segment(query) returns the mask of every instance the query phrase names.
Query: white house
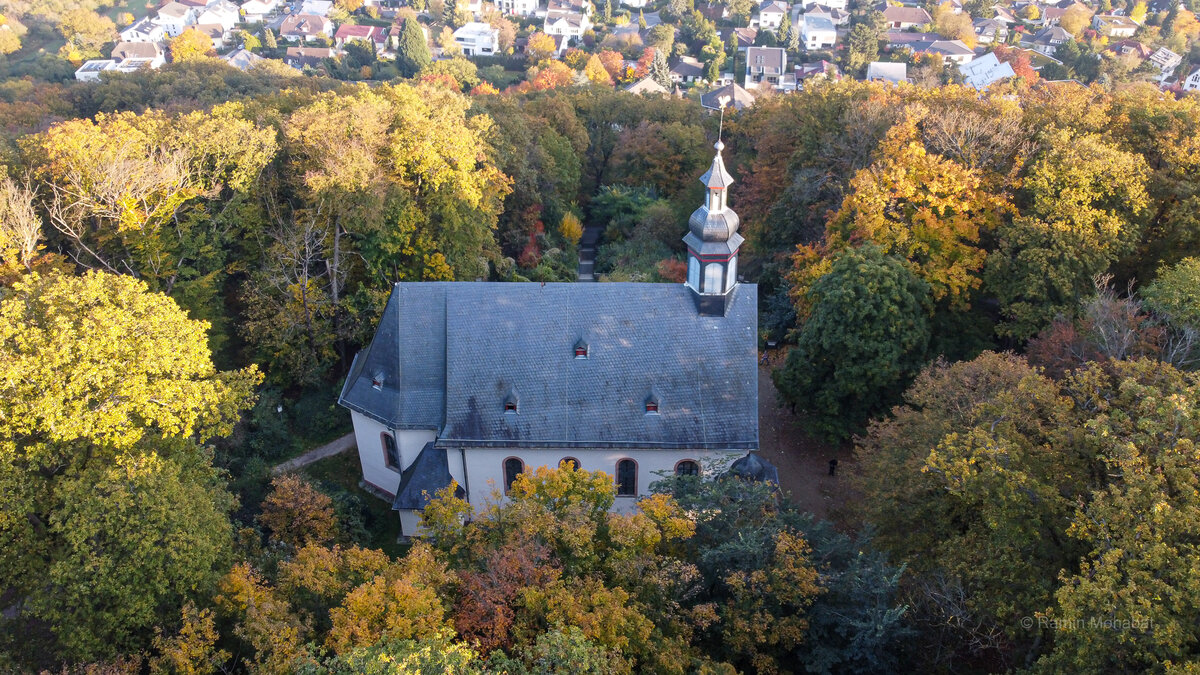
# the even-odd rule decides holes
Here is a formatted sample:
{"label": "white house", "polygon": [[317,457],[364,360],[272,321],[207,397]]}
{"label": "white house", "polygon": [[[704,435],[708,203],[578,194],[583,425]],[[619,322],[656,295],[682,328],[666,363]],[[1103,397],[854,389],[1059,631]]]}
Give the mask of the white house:
{"label": "white house", "polygon": [[914,42],[907,45],[914,53],[941,57],[944,63],[964,64],[974,60],[975,52],[960,40],[940,40]]}
{"label": "white house", "polygon": [[1185,91],[1200,91],[1200,68],[1198,68],[1182,81],[1182,89]]}
{"label": "white house", "polygon": [[704,79],[704,64],[697,59],[688,55],[683,55],[670,69],[670,75],[673,82],[678,83],[693,83]]}
{"label": "white house", "polygon": [[333,0],[303,0],[300,9],[298,13],[303,14],[308,14],[323,17],[327,17],[334,5]]}
{"label": "white house", "polygon": [[[820,0],[819,6],[835,10],[848,11],[848,0]],[[809,7],[813,6],[811,2],[808,6]],[[810,9],[805,9],[806,14]]]}
{"label": "white house", "polygon": [[650,4],[648,0],[620,0],[619,4],[625,6],[637,9],[641,9],[646,7]]}
{"label": "white house", "polygon": [[702,179],[708,192],[704,202],[691,216],[685,239],[689,260],[686,284],[614,283],[401,282],[395,285],[370,346],[355,357],[338,402],[350,410],[365,483],[391,499],[406,535],[418,534],[418,515],[434,494],[455,484],[457,493],[478,510],[506,491],[521,473],[562,464],[612,475],[616,492],[615,511],[630,511],[661,475],[698,473],[706,460],[739,457],[769,470],[764,461],[748,454],[758,448],[757,383],[757,287],[737,281],[739,218],[727,205],[726,192],[733,181],[723,165],[720,142],[711,167]]}
{"label": "white house", "polygon": [[496,6],[499,11],[505,14],[520,16],[533,16],[538,10],[539,4],[538,0],[496,0]]}
{"label": "white house", "polygon": [[191,28],[206,36],[211,42],[214,50],[220,50],[224,48],[226,44],[227,32],[221,24],[197,24]]}
{"label": "white house", "polygon": [[157,68],[165,64],[165,56],[159,43],[147,42],[118,42],[110,54],[111,59],[119,64],[129,60],[143,60],[149,63],[150,68]]}
{"label": "white house", "polygon": [[982,91],[995,82],[1015,76],[1015,74],[1010,64],[1000,62],[993,51],[958,67],[966,84]]}
{"label": "white house", "polygon": [[216,24],[221,26],[225,32],[231,31],[240,22],[239,8],[226,0],[220,0],[202,11],[196,18],[196,24]]}
{"label": "white house", "polygon": [[801,27],[801,37],[805,50],[816,50],[830,48],[836,44],[837,38],[837,32],[835,26],[829,19],[811,14],[805,14]]}
{"label": "white house", "polygon": [[498,49],[498,40],[499,30],[486,23],[478,22],[469,22],[453,32],[454,39],[466,56],[485,56],[495,54]]}
{"label": "white house", "polygon": [[265,23],[267,19],[268,15],[274,14],[278,6],[278,0],[248,0],[240,6],[244,22],[249,23]]}
{"label": "white house", "polygon": [[100,73],[115,69],[117,61],[113,59],[97,59],[84,62],[75,72],[75,77],[78,81],[85,82],[100,82]]}
{"label": "white house", "polygon": [[587,15],[579,12],[553,10],[547,12],[543,25],[543,32],[549,35],[567,38],[581,38],[584,33],[591,28],[592,24]]}
{"label": "white house", "polygon": [[195,9],[177,2],[171,2],[160,7],[154,20],[158,25],[162,27],[167,37],[175,37],[182,33],[187,27],[196,23],[196,13]]}
{"label": "white house", "polygon": [[783,18],[789,14],[790,10],[789,5],[779,0],[764,0],[760,5],[758,11],[757,23],[759,28],[773,30],[778,28],[782,24]]}
{"label": "white house", "polygon": [[847,11],[841,9],[831,8],[822,4],[815,4],[811,3],[804,7],[796,6],[793,11],[793,25],[798,26],[805,16],[819,17],[827,19],[835,26],[842,26],[848,24],[851,16]]}
{"label": "white house", "polygon": [[294,42],[300,42],[317,41],[323,36],[332,38],[333,32],[332,22],[322,16],[306,14],[289,15],[280,25],[279,35],[282,39]]}
{"label": "white house", "polygon": [[1182,56],[1165,47],[1161,47],[1151,54],[1148,59],[1153,64],[1166,76],[1173,72],[1182,62]]}
{"label": "white house", "polygon": [[161,42],[167,37],[163,26],[155,22],[152,17],[147,16],[140,19],[119,32],[119,42]]}
{"label": "white house", "polygon": [[1092,26],[1100,34],[1108,37],[1119,38],[1132,37],[1140,26],[1127,17],[1111,15],[1096,15],[1092,17]]}
{"label": "white house", "polygon": [[787,58],[785,50],[781,48],[757,47],[747,48],[744,88],[752,92],[763,86],[779,89],[783,88],[785,84],[784,79]]}

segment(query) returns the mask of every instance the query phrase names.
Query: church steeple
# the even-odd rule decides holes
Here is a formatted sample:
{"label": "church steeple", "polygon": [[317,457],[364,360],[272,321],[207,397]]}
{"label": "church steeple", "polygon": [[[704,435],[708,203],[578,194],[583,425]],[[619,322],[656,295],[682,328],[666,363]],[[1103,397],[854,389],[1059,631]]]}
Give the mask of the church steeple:
{"label": "church steeple", "polygon": [[737,254],[744,237],[737,233],[740,218],[727,205],[727,189],[734,181],[726,169],[721,153],[725,145],[718,139],[715,145],[716,153],[710,168],[699,180],[706,185],[706,201],[689,218],[689,233],[683,238],[689,251],[687,285],[694,292],[701,315],[724,316],[729,298],[737,283]]}

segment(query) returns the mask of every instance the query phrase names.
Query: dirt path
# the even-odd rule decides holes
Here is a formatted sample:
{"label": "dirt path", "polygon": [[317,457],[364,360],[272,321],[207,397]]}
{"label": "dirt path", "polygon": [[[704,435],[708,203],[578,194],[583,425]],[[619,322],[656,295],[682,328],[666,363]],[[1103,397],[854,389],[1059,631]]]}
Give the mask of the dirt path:
{"label": "dirt path", "polygon": [[272,469],[272,473],[276,475],[299,469],[320,460],[346,451],[356,447],[355,434],[351,432],[331,442],[316,448],[276,466]]}
{"label": "dirt path", "polygon": [[[779,471],[782,489],[802,508],[822,518],[830,518],[830,513],[842,505],[845,497],[842,484],[844,474],[852,470],[850,447],[833,447],[804,433],[801,424],[785,404],[779,401],[778,394],[771,380],[771,366],[759,365],[759,384],[760,455],[775,465]],[[829,476],[829,459],[838,459],[837,476]]]}

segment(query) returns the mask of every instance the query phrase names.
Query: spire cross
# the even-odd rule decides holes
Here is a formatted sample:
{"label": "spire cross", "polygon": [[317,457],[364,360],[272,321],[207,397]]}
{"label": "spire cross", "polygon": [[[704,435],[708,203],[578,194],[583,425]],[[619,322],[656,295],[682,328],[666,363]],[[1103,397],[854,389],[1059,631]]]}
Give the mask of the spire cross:
{"label": "spire cross", "polygon": [[[723,131],[723,121],[724,109],[729,102],[731,97],[727,95],[718,97],[720,116],[718,136],[717,142],[721,145],[721,139]],[[719,148],[717,152],[720,152]]]}

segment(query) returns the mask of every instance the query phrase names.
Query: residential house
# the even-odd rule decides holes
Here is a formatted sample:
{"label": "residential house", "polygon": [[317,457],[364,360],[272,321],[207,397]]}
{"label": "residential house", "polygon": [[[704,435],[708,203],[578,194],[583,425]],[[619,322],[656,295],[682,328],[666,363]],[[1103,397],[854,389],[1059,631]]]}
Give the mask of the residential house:
{"label": "residential house", "polygon": [[243,48],[240,48],[220,58],[231,66],[243,71],[249,70],[259,63],[267,59]]}
{"label": "residential house", "polygon": [[1044,55],[1053,56],[1059,45],[1074,39],[1073,35],[1056,25],[1044,28],[1032,36],[1023,37],[1021,47],[1032,49]]}
{"label": "residential house", "polygon": [[276,12],[278,5],[278,0],[248,0],[241,5],[241,12],[244,22],[249,23],[265,23],[269,16]]}
{"label": "residential house", "polygon": [[687,55],[683,55],[670,69],[670,75],[673,82],[678,83],[692,83],[700,81],[704,79],[704,64],[696,58]]}
{"label": "residential house", "polygon": [[587,15],[576,11],[569,11],[553,10],[547,12],[543,25],[543,31],[549,35],[562,37],[564,46],[568,43],[570,38],[581,39],[583,34],[592,27],[592,23]]}
{"label": "residential house", "polygon": [[172,1],[159,8],[154,19],[155,23],[162,27],[166,37],[175,37],[182,33],[187,27],[195,24],[197,13],[195,8]]}
{"label": "residential house", "polygon": [[370,345],[354,357],[338,402],[351,413],[364,484],[392,500],[404,536],[420,535],[419,514],[435,493],[448,488],[479,511],[488,508],[497,493],[504,494],[522,473],[566,463],[583,470],[608,472],[614,483],[614,511],[630,513],[660,475],[698,475],[706,464],[735,459],[731,472],[753,463],[759,476],[778,475],[772,466],[750,453],[758,449],[757,286],[738,281],[739,219],[725,196],[733,180],[723,164],[720,141],[712,165],[701,179],[707,191],[703,204],[690,216],[686,238],[688,269],[685,283],[608,283],[402,282],[395,284]]}
{"label": "residential house", "polygon": [[1110,15],[1096,15],[1092,17],[1092,26],[1101,35],[1112,38],[1125,38],[1132,37],[1140,26],[1127,17]]}
{"label": "residential house", "polygon": [[1164,76],[1171,74],[1182,62],[1182,56],[1165,47],[1161,47],[1148,57],[1148,60],[1158,68]]}
{"label": "residential house", "polygon": [[132,73],[155,68],[151,59],[133,58],[128,58],[123,60],[107,59],[89,60],[82,64],[80,68],[75,71],[75,78],[82,82],[99,82],[101,73],[105,72],[126,73]]}
{"label": "residential house", "polygon": [[357,40],[371,45],[376,52],[384,52],[388,46],[388,29],[380,26],[341,24],[334,35],[334,43],[336,48],[343,49],[347,42]]}
{"label": "residential house", "polygon": [[281,24],[279,31],[279,38],[292,42],[307,42],[316,41],[324,37],[331,37],[333,33],[332,22],[321,16],[309,14],[297,14],[286,17]]}
{"label": "residential house", "polygon": [[703,94],[700,99],[702,107],[714,111],[719,111],[723,104],[725,108],[731,108],[737,112],[753,105],[756,99],[755,95],[735,83],[730,83]]}
{"label": "residential house", "polygon": [[757,19],[757,24],[760,29],[776,30],[782,24],[783,18],[789,14],[790,10],[790,6],[781,0],[765,0],[759,5]]}
{"label": "residential house", "polygon": [[747,49],[744,88],[753,92],[763,86],[780,89],[786,84],[784,80],[787,62],[786,52],[783,48],[761,47],[751,47]]}
{"label": "residential house", "polygon": [[119,42],[163,42],[166,38],[166,32],[163,26],[155,22],[154,18],[148,16],[140,19],[119,32]]}
{"label": "residential house", "polygon": [[210,39],[214,50],[220,50],[225,48],[227,32],[221,24],[196,24],[193,28]]}
{"label": "residential house", "polygon": [[797,89],[802,89],[804,84],[828,79],[841,80],[841,73],[836,65],[824,60],[794,65],[794,79]]}
{"label": "residential house", "polygon": [[643,94],[666,95],[671,93],[651,77],[647,76],[625,87],[625,91],[635,94]]}
{"label": "residential house", "polygon": [[1044,8],[1040,21],[1043,26],[1054,26],[1058,25],[1064,15],[1070,11],[1075,10],[1085,13],[1090,18],[1094,13],[1092,8],[1076,0],[1063,0],[1056,4],[1048,5]]}
{"label": "residential house", "polygon": [[547,11],[550,12],[556,11],[561,12],[575,12],[580,13],[590,18],[593,12],[593,8],[590,0],[549,0]]}
{"label": "residential house", "polygon": [[1003,43],[1007,40],[1009,33],[1008,24],[997,19],[980,19],[973,22],[974,31],[977,36],[977,42],[981,44]]}
{"label": "residential house", "polygon": [[160,43],[150,42],[117,42],[110,54],[111,59],[120,62],[131,59],[148,61],[151,68],[157,68],[167,62]]}
{"label": "residential house", "polygon": [[1021,20],[1017,17],[1013,11],[1008,8],[1001,5],[995,5],[992,9],[994,13],[992,19],[1008,25],[1020,24]]}
{"label": "residential house", "polygon": [[219,24],[225,32],[232,31],[240,21],[240,8],[226,0],[221,0],[206,8],[197,16],[196,24]]}
{"label": "residential house", "polygon": [[538,10],[539,4],[539,0],[496,0],[496,6],[499,11],[505,14],[528,17],[534,15]]}
{"label": "residential house", "polygon": [[826,18],[809,14],[805,14],[801,27],[801,43],[806,50],[817,50],[831,48],[837,43],[837,31],[832,21]]}
{"label": "residential house", "polygon": [[882,12],[889,27],[895,29],[907,29],[930,24],[933,20],[927,11],[919,7],[897,6],[891,5],[884,2],[876,8]]}
{"label": "residential house", "polygon": [[487,56],[494,55],[498,49],[498,40],[499,30],[486,23],[478,22],[469,22],[453,32],[454,39],[466,56]]}
{"label": "residential house", "polygon": [[888,62],[871,62],[868,66],[866,76],[866,81],[878,81],[889,82],[893,84],[897,84],[908,81],[907,74],[907,64],[902,62],[898,63]]}
{"label": "residential house", "polygon": [[963,3],[959,0],[942,0],[941,5],[949,6],[950,12],[953,14],[962,14],[964,11]]}
{"label": "residential house", "polygon": [[285,54],[284,63],[287,65],[297,69],[302,69],[306,67],[311,67],[315,68],[321,66],[324,59],[334,57],[335,53],[331,48],[319,47],[302,47],[288,47]]}
{"label": "residential house", "polygon": [[[848,0],[820,0],[819,5],[834,10],[838,10],[844,12],[849,12],[848,4]],[[812,2],[808,4],[812,7]]]}
{"label": "residential house", "polygon": [[963,77],[965,84],[981,91],[986,89],[992,84],[998,81],[1016,76],[1009,63],[999,61],[994,52],[990,52],[981,57],[976,58],[967,63],[959,65],[959,70]]}
{"label": "residential house", "polygon": [[1126,56],[1133,55],[1141,61],[1147,60],[1154,52],[1146,45],[1136,40],[1130,39],[1125,39],[1110,45],[1107,50],[1119,56]]}
{"label": "residential house", "polygon": [[945,63],[964,64],[974,60],[975,52],[960,40],[950,40],[940,39],[935,41],[924,41],[911,43],[907,46],[916,54],[941,57]]}
{"label": "residential house", "polygon": [[301,14],[308,14],[323,17],[327,17],[334,4],[332,0],[303,0],[298,13]]}
{"label": "residential house", "polygon": [[1200,91],[1200,68],[1195,69],[1189,76],[1182,81],[1181,88],[1185,91]]}
{"label": "residential house", "polygon": [[805,16],[824,18],[828,20],[835,26],[843,26],[849,23],[850,15],[846,10],[831,8],[822,4],[815,4],[811,3],[801,8],[798,4],[793,19],[793,26],[798,26]]}
{"label": "residential house", "polygon": [[899,31],[894,30],[886,32],[885,42],[888,49],[895,49],[901,47],[905,47],[917,42],[930,42],[944,39],[940,34],[934,33]]}
{"label": "residential house", "polygon": [[176,0],[181,4],[194,8],[199,13],[218,0]]}
{"label": "residential house", "polygon": [[619,4],[625,6],[637,9],[642,9],[646,7],[650,4],[648,0],[620,0]]}
{"label": "residential house", "polygon": [[729,44],[732,34],[736,34],[738,39],[738,52],[745,52],[749,47],[753,45],[757,36],[758,29],[751,27],[736,27],[734,28],[724,28],[720,29],[720,33],[722,40],[725,44]]}

